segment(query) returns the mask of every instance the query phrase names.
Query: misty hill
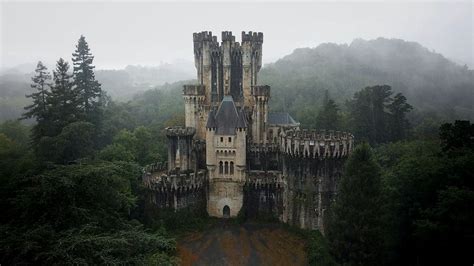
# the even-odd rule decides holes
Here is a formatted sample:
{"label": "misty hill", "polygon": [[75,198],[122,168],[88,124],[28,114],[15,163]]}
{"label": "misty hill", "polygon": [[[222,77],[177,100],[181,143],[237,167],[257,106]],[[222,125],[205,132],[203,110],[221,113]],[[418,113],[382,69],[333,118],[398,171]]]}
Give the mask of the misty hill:
{"label": "misty hill", "polygon": [[135,93],[144,91],[166,83],[170,83],[182,80],[188,80],[195,77],[194,68],[191,62],[185,61],[178,61],[172,64],[165,63],[158,66],[137,66],[129,65],[120,70],[96,70],[96,79],[101,83],[103,88],[115,99],[124,100],[131,98]]}
{"label": "misty hill", "polygon": [[31,84],[31,77],[34,73],[28,74],[22,73],[18,71],[10,70],[9,71],[3,72],[0,76],[0,122],[4,121],[8,119],[14,119],[19,118],[24,111],[23,107],[24,107],[30,104],[30,100],[24,96],[31,93],[32,91],[30,84]]}
{"label": "misty hill", "polygon": [[[131,99],[134,95],[165,84],[183,80],[188,80],[195,77],[194,71],[194,67],[189,61],[177,61],[170,64],[162,64],[158,66],[134,66],[130,65],[123,69],[117,70],[95,70],[96,78],[102,85],[103,90],[115,100],[123,101]],[[24,112],[23,107],[30,104],[30,100],[24,96],[32,92],[30,85],[31,81],[36,65],[31,63],[5,69],[0,72],[0,122],[5,120],[18,118]],[[52,72],[51,66],[48,71]],[[50,67],[52,62],[48,62]]]}
{"label": "misty hill", "polygon": [[474,118],[474,71],[456,64],[439,54],[429,50],[417,43],[394,39],[380,38],[368,41],[359,39],[354,40],[350,45],[339,45],[331,43],[322,44],[315,48],[304,48],[298,49],[274,63],[267,65],[261,70],[259,83],[271,85],[272,89],[272,108],[289,111],[298,118],[302,113],[318,107],[324,94],[324,90],[329,90],[331,97],[341,104],[347,99],[353,96],[354,92],[366,87],[381,84],[386,84],[391,86],[395,92],[401,92],[407,96],[409,103],[415,107],[415,112],[441,114],[448,118]]}

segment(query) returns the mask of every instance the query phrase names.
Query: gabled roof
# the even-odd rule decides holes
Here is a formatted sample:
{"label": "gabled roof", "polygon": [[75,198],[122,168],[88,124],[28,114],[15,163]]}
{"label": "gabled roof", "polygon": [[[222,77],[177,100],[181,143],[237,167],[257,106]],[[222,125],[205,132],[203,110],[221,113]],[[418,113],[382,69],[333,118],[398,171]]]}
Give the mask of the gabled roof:
{"label": "gabled roof", "polygon": [[223,135],[235,135],[235,128],[246,128],[246,123],[243,111],[235,106],[232,96],[228,95],[223,98],[218,109],[211,110],[209,113],[208,120],[206,126],[208,128],[216,128],[216,134]]}
{"label": "gabled roof", "polygon": [[268,116],[268,124],[279,125],[291,125],[295,126],[299,125],[291,116],[289,113],[285,112],[277,112],[275,113],[269,113]]}

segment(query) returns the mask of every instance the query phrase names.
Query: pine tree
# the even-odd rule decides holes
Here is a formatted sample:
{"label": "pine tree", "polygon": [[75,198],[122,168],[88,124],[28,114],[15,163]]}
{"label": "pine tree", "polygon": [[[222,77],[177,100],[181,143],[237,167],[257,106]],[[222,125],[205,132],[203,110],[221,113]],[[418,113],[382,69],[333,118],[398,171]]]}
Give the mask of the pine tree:
{"label": "pine tree", "polygon": [[72,58],[73,64],[73,75],[75,87],[80,100],[80,107],[86,121],[97,124],[100,117],[101,110],[100,109],[102,92],[100,83],[95,78],[93,62],[94,57],[91,53],[88,44],[85,39],[85,37],[81,35]]}
{"label": "pine tree", "polygon": [[32,99],[32,104],[23,108],[27,111],[22,115],[22,119],[27,119],[34,118],[37,123],[33,128],[33,134],[32,139],[34,147],[39,142],[40,138],[49,134],[50,126],[50,122],[48,102],[49,93],[48,88],[51,77],[46,68],[41,61],[39,61],[35,70],[36,75],[32,78],[33,84],[32,82],[31,87],[37,91],[25,96]]}
{"label": "pine tree", "polygon": [[391,141],[395,141],[403,139],[407,137],[408,131],[410,127],[409,121],[407,120],[406,115],[413,108],[407,101],[406,97],[402,94],[398,92],[393,99],[393,102],[388,105],[388,108],[391,114]]}
{"label": "pine tree", "polygon": [[329,93],[326,89],[325,94],[324,100],[323,102],[323,106],[319,112],[317,117],[316,120],[317,127],[323,129],[340,129],[340,125],[341,119],[339,112],[339,109],[337,105],[334,100],[333,100],[329,97]]}
{"label": "pine tree", "polygon": [[348,265],[380,265],[382,239],[381,238],[381,177],[380,169],[373,157],[369,144],[361,144],[354,151],[346,163],[343,175],[341,180],[336,202],[334,203],[330,217],[327,235],[330,242],[332,251],[341,264]]}
{"label": "pine tree", "polygon": [[391,87],[387,85],[376,85],[378,86],[368,87],[354,94],[354,99],[349,104],[350,110],[350,114],[352,117],[353,131],[358,139],[369,141],[372,144],[382,143],[386,142],[390,139],[389,130],[389,123],[390,114],[387,112],[388,106],[392,101],[391,94],[392,94]]}
{"label": "pine tree", "polygon": [[69,63],[61,58],[57,62],[56,69],[53,71],[54,83],[51,87],[51,91],[49,101],[51,112],[51,118],[53,121],[55,129],[55,135],[59,134],[64,127],[68,124],[76,121],[77,112],[78,101],[76,92],[73,87],[72,75],[68,73],[69,69]]}

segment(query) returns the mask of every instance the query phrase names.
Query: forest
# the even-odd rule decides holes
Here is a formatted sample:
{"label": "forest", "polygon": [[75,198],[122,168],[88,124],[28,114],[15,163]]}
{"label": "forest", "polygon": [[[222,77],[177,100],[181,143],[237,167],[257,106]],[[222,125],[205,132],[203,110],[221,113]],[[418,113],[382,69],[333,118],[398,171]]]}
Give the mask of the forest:
{"label": "forest", "polygon": [[[410,265],[465,264],[472,263],[471,249],[474,236],[474,163],[474,125],[469,120],[473,118],[473,70],[457,65],[417,44],[396,40],[379,39],[372,41],[355,40],[351,45],[324,44],[314,48],[300,49],[261,70],[261,82],[272,86],[273,110],[288,111],[307,128],[347,130],[354,133],[358,145],[345,165],[338,195],[330,214],[330,225],[324,237],[318,232],[298,231],[306,239],[308,260],[311,265]],[[166,139],[162,130],[167,126],[184,125],[183,107],[181,93],[182,85],[193,81],[180,81],[145,90],[126,101],[117,101],[108,94],[109,90],[96,75],[93,55],[85,37],[81,35],[70,60],[59,58],[51,72],[41,61],[37,64],[27,97],[14,104],[24,104],[21,117],[4,117],[0,127],[0,202],[3,213],[0,219],[0,262],[7,265],[26,264],[133,264],[174,265],[179,263],[176,253],[176,238],[183,231],[199,228],[207,219],[206,215],[184,211],[150,219],[144,215],[144,195],[141,183],[142,167],[152,163],[166,160]]]}

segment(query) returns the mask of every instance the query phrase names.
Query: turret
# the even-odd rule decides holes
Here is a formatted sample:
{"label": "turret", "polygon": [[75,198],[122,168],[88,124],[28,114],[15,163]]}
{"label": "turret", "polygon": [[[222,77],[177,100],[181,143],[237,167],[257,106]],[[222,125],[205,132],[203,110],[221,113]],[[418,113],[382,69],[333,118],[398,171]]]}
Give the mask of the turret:
{"label": "turret", "polygon": [[193,34],[195,62],[195,64],[197,71],[197,78],[199,83],[205,87],[205,103],[210,105],[213,100],[217,102],[217,85],[219,66],[219,60],[220,56],[219,45],[217,41],[217,37],[212,35],[212,32],[203,31],[203,32]]}
{"label": "turret", "polygon": [[253,120],[252,129],[252,135],[253,143],[262,144],[267,144],[267,130],[266,130],[268,118],[268,103],[270,96],[270,86],[266,85],[259,86],[251,86],[251,94],[254,100],[254,108],[252,114],[252,122]]}
{"label": "turret", "polygon": [[176,127],[169,127],[165,129],[168,140],[168,171],[173,172],[185,171],[190,170],[195,170],[196,166],[195,157],[194,159],[192,155],[193,143],[193,137],[195,133],[195,129],[187,127],[188,128]]}
{"label": "turret", "polygon": [[242,67],[243,71],[242,76],[242,81],[243,93],[245,101],[245,106],[252,107],[254,103],[253,101],[254,99],[251,94],[251,87],[257,85],[257,75],[262,65],[262,53],[263,33],[250,32],[246,33],[244,30],[242,33]]}

